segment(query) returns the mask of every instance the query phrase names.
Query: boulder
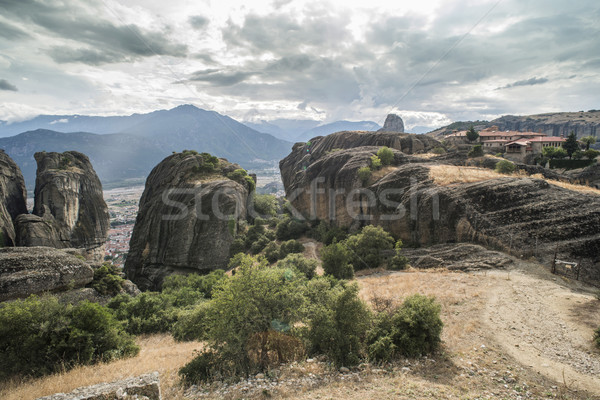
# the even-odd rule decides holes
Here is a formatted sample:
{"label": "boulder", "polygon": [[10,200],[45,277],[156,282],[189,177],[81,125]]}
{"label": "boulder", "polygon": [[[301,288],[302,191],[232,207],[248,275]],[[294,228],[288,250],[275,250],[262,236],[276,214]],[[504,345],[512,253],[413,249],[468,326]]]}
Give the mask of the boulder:
{"label": "boulder", "polygon": [[14,221],[19,214],[27,213],[26,202],[26,194],[25,183],[21,171],[15,162],[2,150],[0,150],[0,247],[5,246],[14,246],[16,243],[16,234],[14,226]]}
{"label": "boulder", "polygon": [[[249,194],[253,188],[246,178],[232,173],[241,168],[220,158],[216,171],[206,172],[203,156],[193,152],[184,152],[171,155],[156,166],[147,179],[145,189],[140,200],[139,210],[130,242],[130,248],[125,265],[125,273],[141,290],[158,289],[162,286],[163,279],[170,274],[183,273],[201,273],[228,266],[229,252],[239,221],[246,219]],[[228,175],[237,180],[228,179]]]}
{"label": "boulder", "polygon": [[398,115],[394,114],[388,114],[384,123],[384,126],[378,132],[393,132],[404,133],[404,127],[403,120]]}
{"label": "boulder", "polygon": [[57,249],[46,247],[11,247],[0,249],[0,301],[26,297],[32,294],[39,294],[45,292],[57,292],[82,287],[93,280],[93,270],[84,260]]}
{"label": "boulder", "polygon": [[144,399],[149,400],[161,400],[160,384],[158,371],[157,372],[110,383],[103,383],[87,387],[79,388],[67,394],[63,393],[59,393],[49,396],[39,398],[36,400],[122,400],[140,400]]}
{"label": "boulder", "polygon": [[107,239],[109,226],[109,215],[107,206],[103,199],[102,186],[88,158],[81,153],[71,151],[62,153],[36,153],[35,158],[38,164],[33,215],[21,217],[17,220],[18,244],[22,246],[35,246],[42,245],[60,248],[83,248],[98,258],[102,258],[104,245]]}

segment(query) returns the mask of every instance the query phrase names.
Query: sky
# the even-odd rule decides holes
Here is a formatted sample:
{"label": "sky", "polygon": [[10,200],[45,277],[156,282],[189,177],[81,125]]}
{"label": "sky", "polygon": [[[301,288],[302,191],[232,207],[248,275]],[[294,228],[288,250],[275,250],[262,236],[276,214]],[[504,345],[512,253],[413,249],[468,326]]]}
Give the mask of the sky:
{"label": "sky", "polygon": [[600,107],[600,5],[599,1],[513,0],[325,1],[135,0],[0,0],[0,119],[14,122],[40,114],[126,115],[189,104],[223,113],[241,121],[285,119],[311,119],[325,122],[371,120],[382,124],[388,112],[400,114],[409,130],[412,126],[439,127],[458,120],[492,119],[502,115],[587,110]]}

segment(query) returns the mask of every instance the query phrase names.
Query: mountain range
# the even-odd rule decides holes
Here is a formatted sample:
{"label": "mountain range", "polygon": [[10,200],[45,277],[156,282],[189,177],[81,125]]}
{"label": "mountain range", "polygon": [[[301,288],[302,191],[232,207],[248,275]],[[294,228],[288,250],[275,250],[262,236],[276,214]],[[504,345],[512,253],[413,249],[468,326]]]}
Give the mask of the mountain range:
{"label": "mountain range", "polygon": [[280,139],[295,142],[305,142],[317,136],[324,136],[341,131],[375,131],[381,128],[380,124],[370,121],[360,121],[356,122],[343,120],[325,124],[318,121],[312,120],[277,119],[271,121],[245,122],[246,125],[258,131],[268,133]]}

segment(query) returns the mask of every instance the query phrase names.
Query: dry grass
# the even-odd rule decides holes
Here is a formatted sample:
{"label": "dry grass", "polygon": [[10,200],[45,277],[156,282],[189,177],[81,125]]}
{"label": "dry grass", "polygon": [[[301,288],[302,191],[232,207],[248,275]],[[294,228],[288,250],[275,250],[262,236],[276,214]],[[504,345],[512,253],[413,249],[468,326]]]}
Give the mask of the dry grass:
{"label": "dry grass", "polygon": [[470,274],[442,270],[417,271],[394,273],[381,276],[379,272],[373,276],[366,276],[358,278],[361,286],[360,294],[363,299],[371,303],[388,299],[396,305],[400,304],[406,297],[417,293],[436,297],[442,307],[442,319],[445,324],[442,337],[446,345],[454,350],[461,350],[464,346],[469,347],[469,340],[465,340],[479,327],[480,313],[484,300],[482,294],[485,289],[485,285],[480,278]]}
{"label": "dry grass", "polygon": [[430,177],[437,185],[445,186],[460,183],[471,183],[504,177],[507,176],[488,169],[473,167],[463,167],[448,165],[434,165],[429,167],[430,171]]}
{"label": "dry grass", "polygon": [[570,190],[588,194],[600,195],[600,190],[587,186],[543,178],[543,174],[527,175],[523,170],[511,175],[501,174],[493,170],[483,168],[446,165],[434,165],[429,167],[430,171],[430,177],[437,185],[445,186],[462,183],[472,183],[506,177],[522,178],[527,177],[535,178],[545,180],[550,184]]}
{"label": "dry grass", "polygon": [[67,393],[79,387],[124,379],[155,371],[160,372],[161,391],[165,399],[183,399],[183,389],[179,385],[178,370],[192,358],[195,350],[201,349],[201,343],[197,342],[176,343],[170,335],[153,335],[137,339],[141,349],[140,354],[136,357],[99,365],[78,367],[69,371],[48,376],[43,378],[22,382],[15,381],[3,384],[0,388],[0,398],[4,400],[13,400],[34,399],[60,392]]}

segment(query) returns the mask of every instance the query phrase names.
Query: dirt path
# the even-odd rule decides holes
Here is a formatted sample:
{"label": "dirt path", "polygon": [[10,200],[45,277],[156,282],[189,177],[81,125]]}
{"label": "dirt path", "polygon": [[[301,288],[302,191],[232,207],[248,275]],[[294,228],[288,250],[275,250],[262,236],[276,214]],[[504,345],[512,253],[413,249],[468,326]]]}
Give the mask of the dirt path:
{"label": "dirt path", "polygon": [[589,290],[583,290],[575,284],[549,274],[534,265],[520,264],[518,268],[510,271],[489,271],[487,277],[495,282],[489,293],[483,315],[483,322],[489,329],[491,338],[509,354],[521,363],[550,378],[569,387],[582,389],[595,394],[600,395],[600,354],[593,346],[592,340],[594,328],[600,325],[600,303]]}

